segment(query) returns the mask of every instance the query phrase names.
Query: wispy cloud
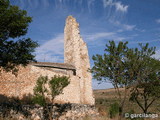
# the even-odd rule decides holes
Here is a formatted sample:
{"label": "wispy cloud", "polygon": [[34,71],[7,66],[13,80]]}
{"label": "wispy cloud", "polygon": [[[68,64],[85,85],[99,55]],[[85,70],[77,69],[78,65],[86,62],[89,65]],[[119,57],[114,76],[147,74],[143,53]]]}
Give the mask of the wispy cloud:
{"label": "wispy cloud", "polygon": [[126,5],[121,4],[121,2],[115,2],[115,6],[117,11],[126,12],[127,12],[128,8],[128,6]]}
{"label": "wispy cloud", "polygon": [[160,23],[160,19],[157,19],[156,21],[159,25]]}
{"label": "wispy cloud", "polygon": [[[160,40],[160,39],[154,39],[156,40],[151,40],[139,41],[134,41],[128,42],[132,44],[144,43],[148,43],[159,42]],[[133,35],[133,37],[134,37],[134,36]],[[160,53],[160,50],[159,51]]]}
{"label": "wispy cloud", "polygon": [[123,12],[127,12],[128,10],[129,5],[128,7],[128,5],[124,5],[119,1],[115,1],[115,2],[112,0],[103,0],[103,6],[106,7],[111,6],[115,7],[116,11]]}
{"label": "wispy cloud", "polygon": [[111,6],[113,5],[113,1],[111,0],[103,0],[103,3],[104,7]]}
{"label": "wispy cloud", "polygon": [[119,21],[114,21],[110,20],[111,23],[121,28],[121,32],[123,28],[123,30],[132,31],[136,26],[137,25],[132,25],[120,23]]}
{"label": "wispy cloud", "polygon": [[112,32],[98,32],[100,33],[96,33],[88,35],[84,35],[85,39],[88,41],[93,41],[99,39],[104,38],[108,37],[107,38],[112,36],[116,33]]}
{"label": "wispy cloud", "polygon": [[47,42],[43,44],[38,48],[36,50],[36,58],[38,61],[53,62],[63,62],[63,49],[64,51],[63,46],[63,40],[64,42],[63,34],[60,34],[58,35],[54,38],[50,40],[47,40]]}
{"label": "wispy cloud", "polygon": [[146,32],[146,30],[144,29],[138,28],[136,28],[134,29],[140,32]]}
{"label": "wispy cloud", "polygon": [[157,59],[160,59],[160,50],[159,48],[156,52],[156,54],[151,57],[153,57]]}
{"label": "wispy cloud", "polygon": [[42,9],[44,7],[45,8],[49,6],[49,0],[15,0],[17,1],[11,0],[11,2],[17,5],[18,5],[23,9],[29,8],[34,9],[35,9],[41,5],[43,6]]}
{"label": "wispy cloud", "polygon": [[92,11],[92,7],[94,4],[95,0],[88,0],[88,9],[90,13]]}
{"label": "wispy cloud", "polygon": [[103,41],[104,43],[104,39],[106,43],[106,40],[110,40],[121,41],[128,39],[130,39],[130,38],[125,36],[121,36],[119,33],[113,32],[97,32],[99,33],[95,33],[87,35],[83,35],[84,41],[85,39],[88,43],[89,42],[90,45],[95,46],[104,44]]}
{"label": "wispy cloud", "polygon": [[132,31],[135,27],[135,25],[122,24],[123,28],[130,31],[131,29]]}

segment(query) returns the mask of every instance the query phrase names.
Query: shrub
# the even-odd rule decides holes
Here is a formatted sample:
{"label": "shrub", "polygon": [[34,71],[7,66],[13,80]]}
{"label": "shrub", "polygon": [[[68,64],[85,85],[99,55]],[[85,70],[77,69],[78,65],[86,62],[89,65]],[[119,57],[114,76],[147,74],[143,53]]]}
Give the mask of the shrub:
{"label": "shrub", "polygon": [[38,104],[42,106],[45,106],[45,102],[46,104],[44,96],[38,94],[33,97],[33,102],[34,104]]}
{"label": "shrub", "polygon": [[[65,76],[59,77],[61,76],[55,76],[50,78],[52,79],[50,79],[46,76],[40,76],[37,81],[36,84],[36,86],[34,88],[34,92],[33,103],[36,103],[42,106],[45,106],[47,103],[47,99],[45,95],[47,94],[51,95],[52,98],[53,99],[49,100],[53,102],[55,97],[60,94],[62,94],[63,88],[65,88],[69,83],[69,78]],[[47,83],[49,87],[49,88],[46,87]]]}
{"label": "shrub", "polygon": [[69,78],[65,76],[59,77],[61,76],[54,76],[54,78],[53,76],[49,82],[50,94],[52,97],[52,103],[54,99],[57,95],[62,94],[63,90],[63,87],[64,89],[67,85],[68,87],[69,81],[68,80]]}
{"label": "shrub", "polygon": [[116,101],[115,103],[111,104],[109,108],[109,112],[110,118],[112,118],[116,117],[116,116],[119,112],[119,105]]}
{"label": "shrub", "polygon": [[34,88],[34,93],[33,102],[42,106],[45,106],[46,102],[45,93],[48,92],[47,88],[44,86],[47,84],[48,78],[47,76],[40,76],[37,81],[36,84],[36,86]]}

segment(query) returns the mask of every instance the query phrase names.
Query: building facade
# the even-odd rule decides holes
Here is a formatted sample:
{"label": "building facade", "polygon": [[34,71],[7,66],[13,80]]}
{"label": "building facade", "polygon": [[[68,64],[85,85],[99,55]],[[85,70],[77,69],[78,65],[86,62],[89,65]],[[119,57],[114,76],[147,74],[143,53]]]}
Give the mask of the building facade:
{"label": "building facade", "polygon": [[6,96],[11,97],[13,96],[21,98],[30,94],[33,94],[33,89],[39,76],[48,76],[49,78],[54,76],[55,75],[64,76],[68,76],[70,81],[70,84],[66,87],[64,88],[63,93],[55,98],[55,102],[64,103],[70,103],[87,104],[94,105],[95,100],[94,99],[92,89],[92,78],[91,73],[87,71],[90,67],[90,65],[88,51],[86,43],[83,41],[80,35],[79,25],[76,20],[76,19],[71,16],[67,16],[66,23],[64,31],[64,63],[55,63],[43,62],[31,63],[25,67],[19,66],[19,68],[18,75],[16,76],[9,72],[2,71],[0,77],[0,89],[1,87],[0,94],[2,96]]}

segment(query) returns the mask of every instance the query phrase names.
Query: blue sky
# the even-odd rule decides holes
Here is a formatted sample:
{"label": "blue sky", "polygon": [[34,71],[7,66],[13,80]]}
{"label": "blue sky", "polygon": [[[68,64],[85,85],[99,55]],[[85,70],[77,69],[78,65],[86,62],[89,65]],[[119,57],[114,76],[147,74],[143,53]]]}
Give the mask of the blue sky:
{"label": "blue sky", "polygon": [[[105,47],[109,40],[115,40],[116,42],[123,41],[129,41],[129,47],[136,47],[140,43],[148,43],[152,46],[156,46],[156,53],[155,57],[160,59],[160,0],[10,0],[12,4],[17,5],[22,9],[27,10],[28,14],[33,17],[33,21],[29,27],[28,34],[25,36],[31,38],[39,43],[40,47],[36,49],[36,60],[44,62],[63,62],[63,35],[65,20],[68,15],[75,17],[80,24],[80,29],[81,35],[84,40],[88,46],[91,64],[93,66],[92,56],[95,54],[103,54]],[[108,83],[103,83],[98,85],[96,80],[93,80],[93,89],[101,89],[113,87]]]}

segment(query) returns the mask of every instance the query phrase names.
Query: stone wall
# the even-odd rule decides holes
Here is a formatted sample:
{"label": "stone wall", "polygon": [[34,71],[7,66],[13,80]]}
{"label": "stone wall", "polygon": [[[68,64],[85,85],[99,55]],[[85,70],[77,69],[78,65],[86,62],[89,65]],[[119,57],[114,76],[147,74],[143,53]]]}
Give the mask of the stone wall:
{"label": "stone wall", "polygon": [[[61,72],[54,72],[58,69],[50,68],[37,67],[32,65],[28,65],[27,67],[20,67],[18,74],[18,76],[16,76],[9,72],[10,73],[7,73],[4,71],[3,70],[0,76],[0,86],[1,90],[0,91],[0,95],[2,95],[10,97],[14,96],[14,97],[18,96],[17,97],[23,98],[23,96],[27,96],[29,94],[33,94],[33,89],[39,76],[43,76],[54,77],[54,75],[65,76],[69,76],[70,78],[70,84],[63,90],[63,94],[60,95],[55,98],[55,101],[59,103],[64,103],[68,102],[73,103],[80,103],[80,98],[79,93],[80,95],[79,88],[79,78],[78,80],[77,76],[74,76],[72,71],[70,70],[61,70]],[[73,90],[74,88],[74,92]]]}
{"label": "stone wall", "polygon": [[65,63],[69,63],[75,66],[76,70],[76,74],[78,78],[79,76],[80,86],[80,91],[81,103],[88,104],[94,104],[94,100],[92,90],[92,83],[91,85],[92,78],[91,73],[87,71],[90,67],[90,65],[88,51],[86,43],[84,42],[80,35],[79,24],[80,23],[77,23],[76,19],[71,16],[68,16],[67,20],[66,18],[66,23],[64,31],[64,61]]}
{"label": "stone wall", "polygon": [[0,104],[0,118],[3,119],[9,119],[24,120],[50,120],[48,119],[57,120],[83,120],[84,117],[88,116],[96,119],[92,119],[94,120],[98,120],[94,117],[98,117],[99,114],[97,110],[94,106],[89,105],[75,104],[56,104],[48,105],[45,107],[43,107],[35,105],[23,105],[15,103],[2,103],[4,104]]}

